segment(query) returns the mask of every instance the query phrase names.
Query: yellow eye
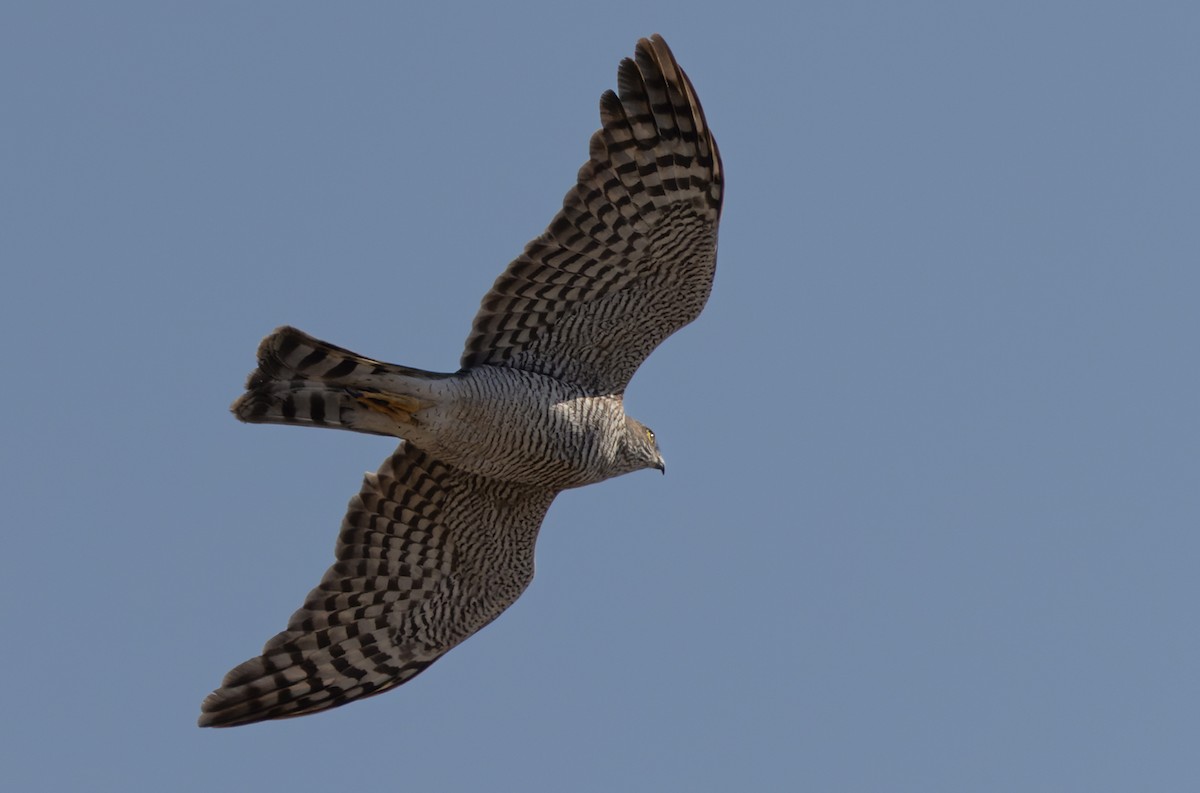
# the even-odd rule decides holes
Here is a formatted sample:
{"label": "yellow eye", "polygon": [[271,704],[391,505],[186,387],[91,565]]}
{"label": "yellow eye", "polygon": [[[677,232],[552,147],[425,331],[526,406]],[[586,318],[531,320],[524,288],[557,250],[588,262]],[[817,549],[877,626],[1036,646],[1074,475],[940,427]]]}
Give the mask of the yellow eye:
{"label": "yellow eye", "polygon": [[653,443],[655,440],[655,435],[653,431],[646,427],[646,433],[649,440]]}

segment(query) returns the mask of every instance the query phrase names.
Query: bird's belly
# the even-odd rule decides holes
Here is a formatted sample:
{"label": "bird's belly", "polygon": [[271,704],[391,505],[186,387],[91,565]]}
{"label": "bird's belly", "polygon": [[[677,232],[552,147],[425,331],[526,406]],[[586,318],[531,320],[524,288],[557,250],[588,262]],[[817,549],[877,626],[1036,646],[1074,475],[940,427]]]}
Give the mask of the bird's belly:
{"label": "bird's belly", "polygon": [[591,484],[609,477],[624,416],[619,397],[586,395],[551,378],[527,372],[488,367],[468,372],[458,393],[431,416],[435,441],[430,451],[455,467],[490,478],[561,489]]}

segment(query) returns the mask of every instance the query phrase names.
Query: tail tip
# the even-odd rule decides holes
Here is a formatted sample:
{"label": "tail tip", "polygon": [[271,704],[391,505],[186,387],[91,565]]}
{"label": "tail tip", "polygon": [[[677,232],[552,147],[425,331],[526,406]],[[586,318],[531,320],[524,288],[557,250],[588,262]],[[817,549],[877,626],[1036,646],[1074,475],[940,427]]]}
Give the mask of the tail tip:
{"label": "tail tip", "polygon": [[250,377],[246,386],[247,390],[230,405],[230,410],[237,419],[246,423],[262,423],[263,419],[277,400],[272,397],[266,387],[269,381],[261,372],[255,372]]}

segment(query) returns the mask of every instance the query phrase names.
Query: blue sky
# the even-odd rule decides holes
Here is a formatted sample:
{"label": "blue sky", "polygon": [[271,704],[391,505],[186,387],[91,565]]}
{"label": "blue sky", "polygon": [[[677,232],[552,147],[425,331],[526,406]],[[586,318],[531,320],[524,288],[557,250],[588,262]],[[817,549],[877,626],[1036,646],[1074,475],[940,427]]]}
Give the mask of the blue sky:
{"label": "blue sky", "polygon": [[[1196,629],[1200,552],[1200,187],[1200,11],[1194,3],[712,3],[653,4],[22,3],[0,11],[0,192],[4,382],[2,613],[5,696],[0,765],[11,790],[445,790],[1192,791],[1200,782],[1200,641]],[[642,472],[559,497],[543,526],[533,587],[501,618],[400,690],[314,717],[217,732],[194,727],[201,698],[280,627],[327,566],[345,502],[392,448],[386,438],[239,424],[228,414],[263,334],[284,322],[376,358],[452,371],[479,299],[498,273],[549,220],[585,157],[599,97],[640,35],[664,34],[695,84],[722,149],[728,181],[716,289],[702,318],[660,347],[633,381],[627,407],[659,434],[670,473]]]}

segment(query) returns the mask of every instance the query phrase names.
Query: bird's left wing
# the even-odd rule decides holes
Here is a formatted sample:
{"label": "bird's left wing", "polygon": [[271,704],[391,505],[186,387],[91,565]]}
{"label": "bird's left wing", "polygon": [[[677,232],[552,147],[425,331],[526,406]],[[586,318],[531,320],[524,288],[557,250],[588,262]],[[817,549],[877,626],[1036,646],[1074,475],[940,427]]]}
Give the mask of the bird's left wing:
{"label": "bird's left wing", "polygon": [[315,712],[388,690],[412,678],[450,649],[496,617],[518,597],[532,578],[534,543],[542,520],[555,492],[486,479],[452,468],[404,442],[376,473],[367,475],[360,493],[351,500],[337,543],[335,563],[291,618],[286,629],[267,642],[261,655],[235,667],[203,702],[200,726],[230,726]]}
{"label": "bird's left wing", "polygon": [[723,193],[721,160],[695,92],[664,40],[656,35],[638,42],[634,59],[623,60],[618,71],[618,93],[606,92],[600,102],[602,128],[591,138],[590,157],[551,225],[508,267],[482,301],[460,363],[465,369],[478,365],[507,366],[546,374],[598,393],[620,393],[646,356],[666,337],[698,316],[710,293],[716,262],[717,229]]}

